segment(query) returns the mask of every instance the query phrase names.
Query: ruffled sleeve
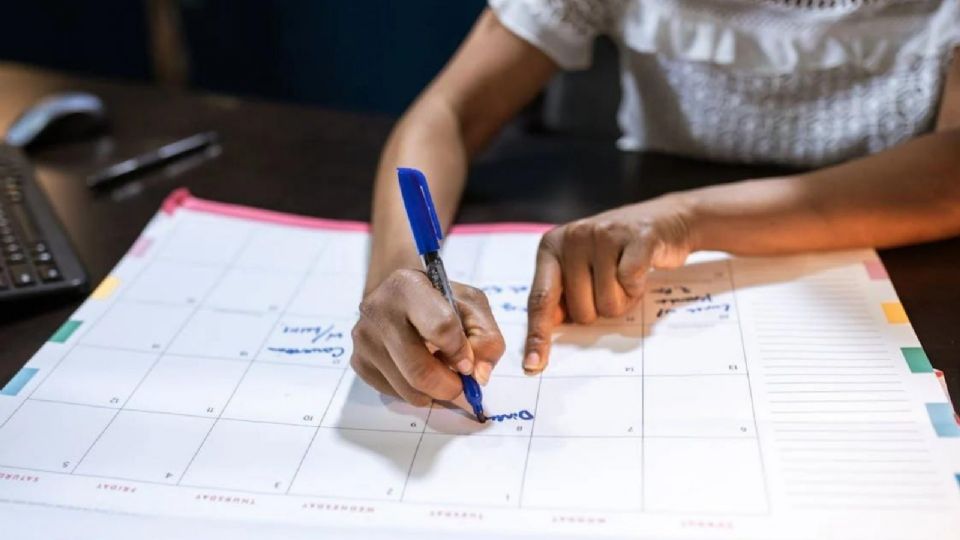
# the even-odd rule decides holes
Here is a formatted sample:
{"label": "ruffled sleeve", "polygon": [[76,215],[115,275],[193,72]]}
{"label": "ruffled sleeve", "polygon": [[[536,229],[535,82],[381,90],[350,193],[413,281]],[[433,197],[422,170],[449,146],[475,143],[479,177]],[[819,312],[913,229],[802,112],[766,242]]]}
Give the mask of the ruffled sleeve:
{"label": "ruffled sleeve", "polygon": [[562,68],[568,70],[586,69],[591,65],[593,40],[599,35],[608,32],[612,24],[617,18],[623,2],[619,0],[489,0],[489,5],[502,24],[519,37],[532,44],[549,56]]}
{"label": "ruffled sleeve", "polygon": [[854,66],[879,73],[895,65],[907,65],[912,59],[938,57],[946,46],[955,43],[960,21],[959,0],[873,0],[868,4],[851,0],[819,3],[822,7],[806,9],[786,0],[709,2],[694,0],[634,0],[622,13],[614,33],[621,36],[624,45],[635,52],[654,54],[663,59],[715,64],[739,71],[767,74],[781,74],[830,69],[842,66]]}

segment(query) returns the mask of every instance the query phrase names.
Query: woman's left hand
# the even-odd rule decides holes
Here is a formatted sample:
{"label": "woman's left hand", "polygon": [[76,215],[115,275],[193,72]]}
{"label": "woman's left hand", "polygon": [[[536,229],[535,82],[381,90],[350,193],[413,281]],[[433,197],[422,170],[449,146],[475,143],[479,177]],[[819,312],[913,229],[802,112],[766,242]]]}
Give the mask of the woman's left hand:
{"label": "woman's left hand", "polygon": [[523,364],[526,373],[541,372],[547,365],[553,327],[567,319],[580,324],[590,324],[599,317],[618,317],[635,306],[642,296],[648,271],[653,268],[673,268],[682,265],[692,249],[693,239],[689,209],[682,195],[667,195],[656,199],[615,209],[554,228],[543,236],[538,250],[535,276],[528,301],[528,327]]}

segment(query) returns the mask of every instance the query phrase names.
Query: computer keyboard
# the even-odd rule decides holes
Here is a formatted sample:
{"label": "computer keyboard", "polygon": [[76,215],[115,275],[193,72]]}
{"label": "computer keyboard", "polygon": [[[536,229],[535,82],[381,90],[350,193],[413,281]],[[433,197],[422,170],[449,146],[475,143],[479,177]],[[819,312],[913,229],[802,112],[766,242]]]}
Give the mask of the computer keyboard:
{"label": "computer keyboard", "polygon": [[87,284],[87,276],[41,188],[36,183],[32,168],[26,156],[17,148],[0,144],[0,304],[43,295],[85,291]]}

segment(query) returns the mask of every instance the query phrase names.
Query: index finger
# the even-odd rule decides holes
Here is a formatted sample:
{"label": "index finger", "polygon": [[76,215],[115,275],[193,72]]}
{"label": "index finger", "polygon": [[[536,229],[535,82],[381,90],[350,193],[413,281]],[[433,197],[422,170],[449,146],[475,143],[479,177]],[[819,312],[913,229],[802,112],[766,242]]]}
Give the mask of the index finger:
{"label": "index finger", "polygon": [[528,324],[523,367],[529,375],[542,371],[547,364],[550,348],[552,330],[559,319],[558,315],[561,309],[560,303],[563,290],[561,265],[556,255],[546,248],[542,247],[538,250],[536,270],[528,301]]}
{"label": "index finger", "polygon": [[392,369],[398,370],[407,384],[415,390],[432,398],[443,401],[452,401],[462,393],[462,385],[459,377],[437,357],[429,353],[416,329],[410,324],[398,326],[391,334],[390,338],[384,340],[384,344],[392,359],[392,365],[387,363],[385,375]]}
{"label": "index finger", "polygon": [[468,375],[472,373],[475,361],[474,354],[466,335],[458,312],[441,293],[434,289],[425,274],[418,272],[412,278],[417,287],[404,288],[400,293],[406,298],[406,317],[423,339],[439,349],[441,358],[462,373]]}

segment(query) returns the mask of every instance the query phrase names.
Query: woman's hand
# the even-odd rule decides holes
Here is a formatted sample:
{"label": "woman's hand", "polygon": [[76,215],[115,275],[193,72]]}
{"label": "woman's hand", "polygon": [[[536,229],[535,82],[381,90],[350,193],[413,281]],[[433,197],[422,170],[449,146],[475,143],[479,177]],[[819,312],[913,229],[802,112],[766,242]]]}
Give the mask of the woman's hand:
{"label": "woman's hand", "polygon": [[529,373],[541,372],[547,365],[553,327],[567,319],[580,324],[590,324],[599,317],[616,317],[624,314],[637,304],[643,294],[646,275],[651,268],[673,268],[682,265],[691,251],[692,239],[687,208],[681,195],[668,195],[653,200],[616,209],[554,228],[543,236],[538,250],[536,271],[528,302],[528,326],[523,367]]}
{"label": "woman's hand", "polygon": [[364,298],[360,307],[361,315],[352,332],[354,347],[351,364],[356,373],[372,387],[383,393],[399,397],[417,406],[428,406],[432,400],[451,401],[468,410],[472,410],[462,396],[462,384],[454,369],[464,374],[472,374],[482,384],[486,384],[495,365],[505,350],[504,340],[495,321],[485,295],[478,289],[457,283],[451,283],[462,319],[421,271],[401,269],[393,272]]}

